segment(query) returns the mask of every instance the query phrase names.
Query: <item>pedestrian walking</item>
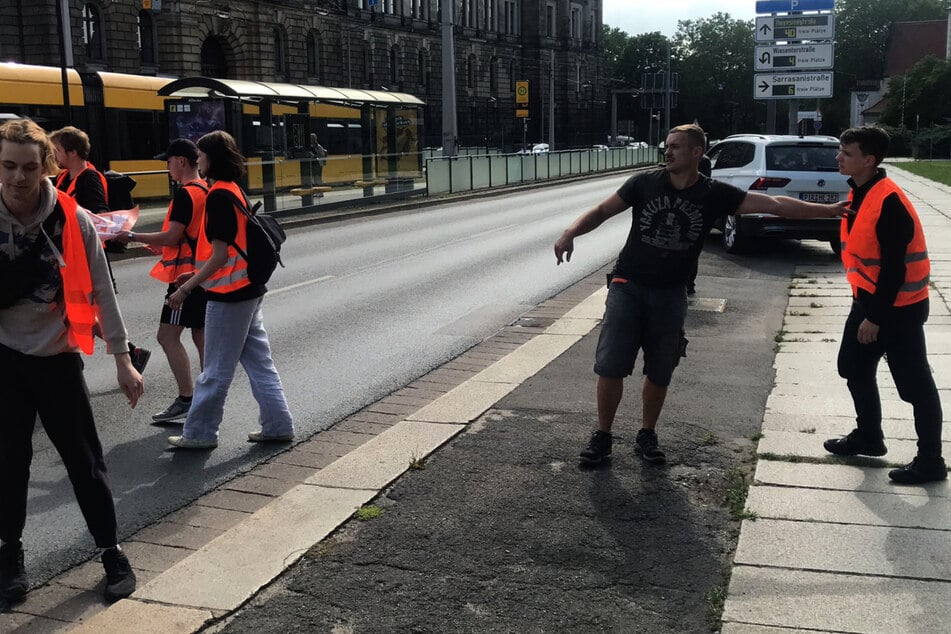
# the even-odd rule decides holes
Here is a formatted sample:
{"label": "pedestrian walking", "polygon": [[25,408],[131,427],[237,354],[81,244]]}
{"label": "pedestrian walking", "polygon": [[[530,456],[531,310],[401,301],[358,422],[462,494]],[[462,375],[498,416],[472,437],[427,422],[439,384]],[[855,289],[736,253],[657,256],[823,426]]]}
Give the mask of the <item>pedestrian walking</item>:
{"label": "pedestrian walking", "polygon": [[612,427],[623,392],[623,379],[632,374],[639,349],[643,351],[642,425],[634,444],[636,453],[648,463],[663,464],[667,456],[659,446],[656,428],[674,371],[686,347],[683,330],[687,307],[687,283],[709,232],[717,219],[732,213],[766,212],[789,217],[837,217],[843,212],[836,206],[813,204],[786,197],[776,197],[745,191],[711,179],[698,172],[705,145],[704,131],[696,124],[673,127],[667,136],[664,149],[665,167],[637,172],[607,199],[578,218],[553,245],[557,264],[570,260],[575,238],[589,232],[627,208],[632,208],[632,227],[610,278],[608,297],[596,354],[598,425],[580,456],[582,466],[597,465],[612,454]]}
{"label": "pedestrian walking", "polygon": [[840,137],[839,172],[850,177],[849,209],[841,224],[842,259],[853,297],[838,353],[838,372],[847,382],[856,411],[856,428],[844,437],[825,441],[824,448],[834,455],[884,456],[887,452],[882,427],[881,402],[876,378],[879,361],[885,356],[901,400],[912,404],[918,443],[917,455],[910,464],[890,471],[888,475],[897,484],[918,484],[947,479],[947,470],[942,454],[942,406],[927,357],[924,327],[930,311],[929,294],[930,263],[920,220],[910,200],[880,166],[888,150],[889,138],[884,130],[871,126],[847,129]]}
{"label": "pedestrian walking", "polygon": [[213,131],[197,141],[199,171],[211,185],[206,201],[204,230],[199,240],[196,256],[197,272],[185,274],[179,278],[178,289],[167,299],[170,309],[179,309],[189,295],[201,286],[207,290],[204,369],[196,381],[194,397],[181,434],[169,437],[169,444],[182,449],[211,449],[216,447],[225,400],[239,361],[247,373],[253,394],[259,406],[259,430],[247,435],[250,442],[288,442],[294,439],[293,420],[287,404],[279,374],[273,362],[268,337],[264,329],[262,306],[267,287],[249,280],[247,260],[239,254],[238,249],[252,256],[248,249],[248,221],[241,209],[247,200],[237,181],[245,174],[245,161],[232,137],[224,131]]}
{"label": "pedestrian walking", "polygon": [[[81,207],[96,214],[109,212],[107,178],[88,159],[91,149],[89,137],[83,130],[70,126],[51,132],[50,136],[55,152],[55,160],[61,170],[55,177],[56,188],[74,198]],[[144,372],[152,351],[136,346],[129,341],[129,351],[133,365],[138,372]],[[110,265],[109,272],[114,291],[116,287]]]}
{"label": "pedestrian walking", "polygon": [[92,354],[94,347],[93,327],[99,322],[108,353],[115,356],[118,383],[133,408],[144,391],[142,376],[131,364],[123,321],[116,302],[104,254],[94,226],[72,197],[57,191],[46,175],[54,172],[54,149],[46,133],[30,119],[15,119],[0,126],[0,377],[0,400],[4,405],[3,440],[0,444],[0,599],[9,604],[20,601],[29,589],[21,538],[25,526],[34,424],[38,416],[64,464],[86,523],[101,553],[106,576],[105,595],[108,601],[130,596],[136,587],[135,575],[119,544],[115,508],[83,371],[81,353]]}
{"label": "pedestrian walking", "polygon": [[[316,133],[311,133],[309,138],[310,152],[313,159],[310,163],[312,172],[312,183],[316,186],[323,186],[323,181],[322,174],[327,161],[328,154],[325,148],[320,144]],[[322,197],[324,193],[318,192],[317,196]]]}
{"label": "pedestrian walking", "polygon": [[[204,220],[205,201],[208,191],[207,185],[199,174],[197,165],[198,151],[194,143],[186,139],[176,139],[171,142],[166,151],[154,158],[166,161],[170,179],[180,184],[169,206],[161,231],[148,233],[125,232],[115,239],[124,244],[134,241],[155,249],[162,256],[149,274],[167,285],[166,300],[177,290],[176,280],[181,276],[195,271],[195,254]],[[191,330],[191,336],[199,356],[199,363],[203,368],[206,293],[200,286],[186,297],[180,309],[173,310],[163,301],[157,338],[164,351],[178,388],[178,395],[166,409],[151,416],[155,423],[177,422],[185,418],[191,405],[194,387],[189,356],[180,338],[186,328]]]}

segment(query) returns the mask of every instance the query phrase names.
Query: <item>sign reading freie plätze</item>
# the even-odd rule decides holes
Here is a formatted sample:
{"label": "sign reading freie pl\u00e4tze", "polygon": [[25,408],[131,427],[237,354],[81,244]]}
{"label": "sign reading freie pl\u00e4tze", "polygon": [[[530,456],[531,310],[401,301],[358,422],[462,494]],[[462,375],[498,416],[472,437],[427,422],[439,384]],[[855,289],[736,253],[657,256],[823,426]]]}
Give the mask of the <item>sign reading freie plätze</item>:
{"label": "sign reading freie pl\u00e4tze", "polygon": [[756,43],[767,42],[771,45],[757,45],[754,54],[755,71],[772,71],[754,74],[754,98],[762,99],[829,98],[833,94],[834,32],[834,0],[760,0],[756,2],[756,13],[771,13],[771,16],[757,16],[754,33]]}

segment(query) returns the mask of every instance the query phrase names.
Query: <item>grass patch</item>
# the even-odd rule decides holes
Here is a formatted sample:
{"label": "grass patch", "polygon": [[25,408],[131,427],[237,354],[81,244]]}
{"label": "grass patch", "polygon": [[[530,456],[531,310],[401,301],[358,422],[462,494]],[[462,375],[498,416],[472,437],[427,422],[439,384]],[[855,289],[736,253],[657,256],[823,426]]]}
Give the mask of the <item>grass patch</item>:
{"label": "grass patch", "polygon": [[410,457],[409,464],[408,466],[410,470],[424,470],[426,467],[425,458],[423,458],[414,453]]}
{"label": "grass patch", "polygon": [[729,510],[731,517],[737,520],[747,519],[754,520],[758,517],[755,513],[746,507],[746,502],[748,490],[750,483],[750,477],[748,472],[739,468],[734,468],[727,471],[725,475],[728,486],[724,501]]}
{"label": "grass patch", "polygon": [[714,431],[709,431],[704,437],[701,441],[701,446],[713,446],[719,444],[720,441],[718,436]]}
{"label": "grass patch", "polygon": [[945,160],[939,161],[919,161],[903,162],[896,165],[896,167],[947,185],[951,185],[951,161]]}
{"label": "grass patch", "polygon": [[359,521],[368,521],[382,516],[383,510],[379,507],[375,505],[365,505],[356,511],[354,515]]}
{"label": "grass patch", "polygon": [[754,434],[750,437],[750,440],[756,442],[760,440],[765,437],[765,433],[759,432]]}
{"label": "grass patch", "polygon": [[719,631],[724,607],[727,596],[726,588],[722,585],[718,585],[711,588],[706,597],[708,610],[707,613],[707,621],[711,631]]}
{"label": "grass patch", "polygon": [[776,334],[774,337],[774,341],[777,343],[781,343],[784,339],[784,338],[787,333],[787,331],[780,329]]}

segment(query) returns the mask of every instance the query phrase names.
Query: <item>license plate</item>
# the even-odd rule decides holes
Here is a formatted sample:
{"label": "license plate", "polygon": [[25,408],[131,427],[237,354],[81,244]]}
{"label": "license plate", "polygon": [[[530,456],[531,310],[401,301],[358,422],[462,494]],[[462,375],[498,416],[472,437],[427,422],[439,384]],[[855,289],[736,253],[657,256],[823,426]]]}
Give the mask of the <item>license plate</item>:
{"label": "license plate", "polygon": [[802,192],[799,197],[802,201],[817,203],[835,203],[839,201],[839,194],[834,192]]}

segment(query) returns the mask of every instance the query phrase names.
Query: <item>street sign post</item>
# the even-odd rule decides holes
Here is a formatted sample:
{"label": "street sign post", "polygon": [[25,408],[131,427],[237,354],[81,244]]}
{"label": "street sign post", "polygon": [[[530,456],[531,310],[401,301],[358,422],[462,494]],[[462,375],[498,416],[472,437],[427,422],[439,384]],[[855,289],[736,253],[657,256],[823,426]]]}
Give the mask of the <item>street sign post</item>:
{"label": "street sign post", "polygon": [[829,72],[816,72],[814,73],[758,74],[754,75],[754,98],[759,99],[788,99],[811,98],[828,98],[833,96],[833,74]]}
{"label": "street sign post", "polygon": [[834,14],[817,14],[815,15],[776,16],[758,16],[756,19],[755,42],[764,42],[800,40],[834,40]]}
{"label": "street sign post", "polygon": [[784,13],[810,11],[830,11],[834,10],[835,0],[757,0],[755,5],[756,9],[756,13]]}
{"label": "street sign post", "polygon": [[774,45],[767,46],[761,45],[755,47],[755,71],[768,71],[776,69],[802,70],[807,69],[831,69],[834,63],[833,48],[833,43]]}

